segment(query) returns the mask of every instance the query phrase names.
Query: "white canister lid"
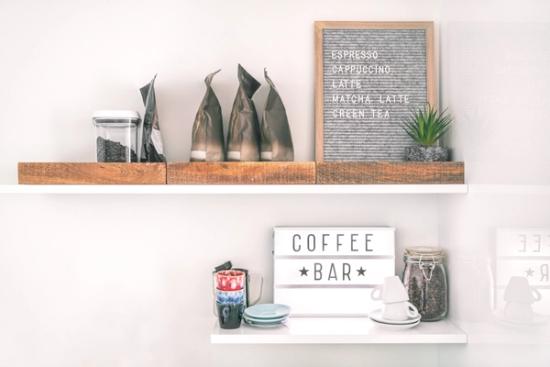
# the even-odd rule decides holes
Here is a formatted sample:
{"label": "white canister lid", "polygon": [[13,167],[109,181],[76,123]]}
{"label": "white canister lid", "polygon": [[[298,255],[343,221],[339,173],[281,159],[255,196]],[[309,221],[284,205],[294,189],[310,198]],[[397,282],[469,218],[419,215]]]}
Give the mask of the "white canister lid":
{"label": "white canister lid", "polygon": [[94,121],[108,122],[111,121],[116,122],[114,121],[128,120],[136,123],[140,120],[140,116],[138,112],[130,110],[98,110],[100,111],[95,111],[92,117]]}

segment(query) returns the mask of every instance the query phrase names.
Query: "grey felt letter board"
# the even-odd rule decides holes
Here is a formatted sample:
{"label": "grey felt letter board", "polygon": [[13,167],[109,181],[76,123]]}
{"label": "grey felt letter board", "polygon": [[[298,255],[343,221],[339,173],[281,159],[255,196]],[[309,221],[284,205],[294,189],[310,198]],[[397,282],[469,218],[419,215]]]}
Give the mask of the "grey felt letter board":
{"label": "grey felt letter board", "polygon": [[316,36],[316,161],[373,161],[380,160],[399,161],[404,159],[405,147],[411,145],[412,141],[401,128],[401,123],[411,112],[427,103],[435,105],[435,91],[433,49],[433,22],[401,22],[391,23],[369,22],[315,22]]}

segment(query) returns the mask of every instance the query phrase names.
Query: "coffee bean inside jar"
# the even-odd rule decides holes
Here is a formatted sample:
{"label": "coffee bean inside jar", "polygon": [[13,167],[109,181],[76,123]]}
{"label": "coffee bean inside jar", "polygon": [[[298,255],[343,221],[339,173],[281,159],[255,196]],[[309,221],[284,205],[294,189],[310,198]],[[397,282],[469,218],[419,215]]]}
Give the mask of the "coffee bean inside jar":
{"label": "coffee bean inside jar", "polygon": [[422,317],[422,321],[437,321],[445,318],[448,313],[448,287],[447,276],[444,261],[445,255],[443,251],[437,248],[431,247],[414,247],[406,249],[404,256],[405,266],[403,277],[403,282],[408,292],[410,300],[418,309]]}
{"label": "coffee bean inside jar", "polygon": [[136,150],[137,142],[137,127],[140,122],[140,117],[138,113],[134,111],[116,110],[103,110],[94,113],[93,120],[96,129],[97,139],[96,137],[97,158],[97,162],[138,162],[138,155]]}

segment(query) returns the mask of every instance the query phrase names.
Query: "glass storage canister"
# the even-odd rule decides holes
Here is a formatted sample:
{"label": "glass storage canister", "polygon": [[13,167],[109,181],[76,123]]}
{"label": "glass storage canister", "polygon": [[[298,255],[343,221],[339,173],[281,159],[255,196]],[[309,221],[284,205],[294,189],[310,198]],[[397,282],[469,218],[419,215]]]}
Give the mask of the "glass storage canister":
{"label": "glass storage canister", "polygon": [[121,110],[120,111],[112,110],[110,111],[96,111],[93,116],[93,121],[96,128],[96,134],[97,162],[138,162],[137,143],[137,128],[140,122],[140,116],[138,112]]}
{"label": "glass storage canister", "polygon": [[410,300],[418,309],[422,317],[422,321],[436,321],[444,319],[448,313],[448,285],[446,269],[444,263],[445,255],[442,249],[431,247],[412,247],[406,249],[404,255],[405,267],[403,277],[403,282],[408,292]]}

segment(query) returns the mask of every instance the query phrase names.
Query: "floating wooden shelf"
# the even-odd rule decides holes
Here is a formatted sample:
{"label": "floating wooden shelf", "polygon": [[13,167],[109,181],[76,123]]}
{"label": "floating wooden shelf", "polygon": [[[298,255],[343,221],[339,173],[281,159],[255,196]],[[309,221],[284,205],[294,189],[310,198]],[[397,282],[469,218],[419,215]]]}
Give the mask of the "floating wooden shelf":
{"label": "floating wooden shelf", "polygon": [[63,185],[67,184],[80,185],[130,184],[166,184],[166,164],[162,163],[52,163],[22,162],[18,164],[18,178],[19,184],[42,185]]}
{"label": "floating wooden shelf", "polygon": [[19,166],[19,183],[31,185],[64,185],[68,184],[109,185],[125,184],[190,185],[385,185],[460,185],[464,184],[464,164],[460,162],[439,162],[435,163],[413,162],[222,162],[162,163],[51,163],[21,162]]}
{"label": "floating wooden shelf", "polygon": [[423,323],[412,329],[394,331],[379,327],[367,318],[290,318],[285,326],[272,329],[259,329],[244,325],[237,329],[228,330],[220,329],[216,322],[211,338],[211,343],[216,344],[462,344],[467,343],[467,334],[449,321],[429,322]]}
{"label": "floating wooden shelf", "polygon": [[464,184],[464,162],[317,162],[317,183],[320,184]]}
{"label": "floating wooden shelf", "polygon": [[167,167],[167,183],[170,184],[316,184],[316,166],[315,162],[223,162],[219,163],[209,162],[194,162],[190,163],[169,163]]}

